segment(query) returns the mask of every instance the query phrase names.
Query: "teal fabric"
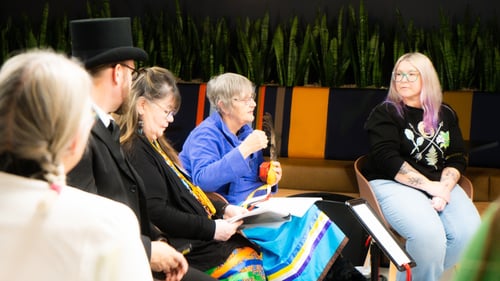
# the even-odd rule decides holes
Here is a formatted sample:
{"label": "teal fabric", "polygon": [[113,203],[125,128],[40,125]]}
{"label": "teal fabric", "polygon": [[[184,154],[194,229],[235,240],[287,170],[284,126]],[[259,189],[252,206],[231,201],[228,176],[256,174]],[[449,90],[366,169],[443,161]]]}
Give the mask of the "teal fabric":
{"label": "teal fabric", "polygon": [[242,231],[245,236],[261,247],[263,256],[264,269],[269,280],[302,280],[317,280],[328,271],[334,260],[347,241],[343,232],[322,212],[318,209],[316,205],[312,205],[303,217],[297,217],[293,216],[290,222],[287,222],[276,228],[266,227],[258,227],[245,229]]}

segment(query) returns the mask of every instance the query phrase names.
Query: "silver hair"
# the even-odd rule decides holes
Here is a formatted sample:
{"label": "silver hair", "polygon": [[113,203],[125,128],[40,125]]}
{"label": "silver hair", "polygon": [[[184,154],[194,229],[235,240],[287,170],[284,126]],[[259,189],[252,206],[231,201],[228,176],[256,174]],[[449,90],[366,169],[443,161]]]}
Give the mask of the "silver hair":
{"label": "silver hair", "polygon": [[239,74],[233,73],[225,73],[214,77],[207,83],[207,98],[208,98],[212,108],[214,108],[220,112],[219,103],[220,101],[227,108],[232,108],[232,102],[233,98],[238,97],[245,92],[255,92],[255,86],[250,80],[243,76]]}

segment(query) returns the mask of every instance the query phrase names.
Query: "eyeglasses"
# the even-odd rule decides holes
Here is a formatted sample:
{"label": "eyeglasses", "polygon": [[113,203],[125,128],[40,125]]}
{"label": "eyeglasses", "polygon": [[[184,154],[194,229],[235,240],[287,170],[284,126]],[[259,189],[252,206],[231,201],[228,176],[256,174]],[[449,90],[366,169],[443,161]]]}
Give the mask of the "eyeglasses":
{"label": "eyeglasses", "polygon": [[243,98],[233,98],[233,100],[238,102],[242,102],[246,105],[250,105],[252,103],[250,102],[255,102],[256,95],[255,93],[251,93],[253,94],[249,97]]}
{"label": "eyeglasses", "polygon": [[395,72],[397,73],[393,73],[393,77],[394,81],[398,82],[402,82],[405,76],[407,82],[415,82],[418,78],[420,74],[418,73],[420,72],[410,72],[406,73],[400,72]]}
{"label": "eyeglasses", "polygon": [[148,101],[157,106],[162,110],[165,115],[166,120],[167,119],[171,117],[173,118],[175,115],[176,111],[174,110],[165,110],[162,106],[157,103],[153,101],[149,101],[148,99]]}
{"label": "eyeglasses", "polygon": [[137,78],[140,72],[140,70],[139,70],[134,67],[132,67],[124,63],[118,63],[118,64],[127,68],[131,70],[132,78],[134,81]]}

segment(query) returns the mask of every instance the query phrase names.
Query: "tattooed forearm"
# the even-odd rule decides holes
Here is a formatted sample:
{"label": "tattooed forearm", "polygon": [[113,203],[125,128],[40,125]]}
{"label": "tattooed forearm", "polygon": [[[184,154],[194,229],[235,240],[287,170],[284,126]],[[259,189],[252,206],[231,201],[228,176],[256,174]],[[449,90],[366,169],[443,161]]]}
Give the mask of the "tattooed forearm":
{"label": "tattooed forearm", "polygon": [[448,167],[443,170],[440,181],[446,185],[444,186],[450,187],[455,186],[455,185],[458,181],[460,177],[460,173],[454,168]]}
{"label": "tattooed forearm", "polygon": [[398,172],[399,174],[403,175],[407,175],[411,173],[419,174],[419,172],[409,164],[407,162],[403,162],[403,163],[400,168]]}
{"label": "tattooed forearm", "polygon": [[426,182],[426,178],[422,175],[415,169],[409,164],[405,161],[401,166],[397,174],[395,179],[400,182],[406,185],[417,188],[422,188]]}
{"label": "tattooed forearm", "polygon": [[407,184],[414,187],[418,187],[422,185],[423,183],[423,179],[420,177],[418,177],[412,176],[408,178],[409,183]]}
{"label": "tattooed forearm", "polygon": [[399,172],[400,174],[405,175],[409,173],[410,171],[407,166],[408,166],[406,162],[405,161],[401,167],[400,166]]}
{"label": "tattooed forearm", "polygon": [[450,179],[456,181],[458,181],[459,177],[459,173],[453,169],[451,168],[445,168],[443,171],[441,178],[441,181]]}

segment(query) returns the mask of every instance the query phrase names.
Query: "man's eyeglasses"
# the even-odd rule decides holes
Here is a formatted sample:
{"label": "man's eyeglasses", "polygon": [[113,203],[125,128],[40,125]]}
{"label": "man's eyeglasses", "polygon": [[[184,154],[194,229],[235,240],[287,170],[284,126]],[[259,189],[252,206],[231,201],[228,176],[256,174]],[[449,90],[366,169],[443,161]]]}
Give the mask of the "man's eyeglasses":
{"label": "man's eyeglasses", "polygon": [[140,69],[135,69],[137,68],[128,65],[124,63],[118,63],[118,64],[131,70],[132,78],[134,81],[137,78],[140,72]]}
{"label": "man's eyeglasses", "polygon": [[250,105],[252,103],[250,102],[255,102],[256,95],[254,92],[250,97],[242,98],[233,98],[233,100],[238,102],[242,102],[246,105]]}
{"label": "man's eyeglasses", "polygon": [[165,110],[162,106],[157,103],[153,101],[148,101],[155,105],[159,107],[158,108],[162,110],[165,115],[166,120],[167,119],[171,117],[173,118],[175,115],[176,111],[174,110]]}
{"label": "man's eyeglasses", "polygon": [[410,72],[406,73],[400,72],[395,72],[394,74],[393,72],[393,77],[394,81],[398,82],[402,82],[405,76],[407,82],[415,82],[418,78],[420,74],[418,73],[420,72]]}

